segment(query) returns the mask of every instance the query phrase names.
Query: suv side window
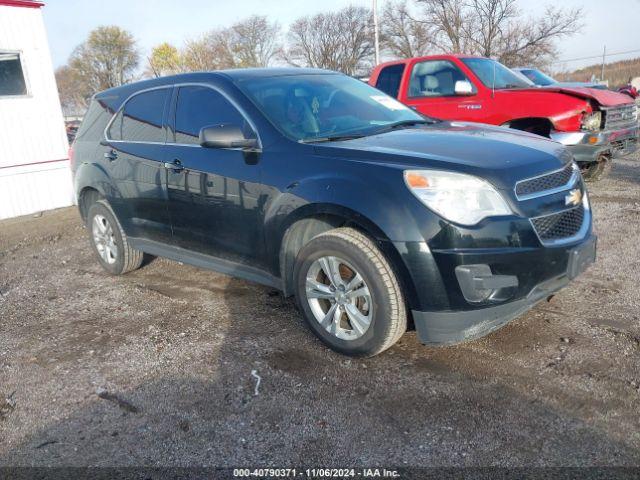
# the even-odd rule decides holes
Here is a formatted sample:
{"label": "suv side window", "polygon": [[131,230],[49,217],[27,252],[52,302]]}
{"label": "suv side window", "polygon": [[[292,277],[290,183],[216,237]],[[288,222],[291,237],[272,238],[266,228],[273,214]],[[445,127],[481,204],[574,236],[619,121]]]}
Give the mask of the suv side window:
{"label": "suv side window", "polygon": [[109,139],[125,141],[163,143],[165,139],[165,133],[162,127],[163,114],[166,101],[170,92],[170,88],[162,88],[138,94],[129,99],[124,106],[118,113],[109,128],[108,135]]}
{"label": "suv side window", "polygon": [[[417,63],[413,66],[410,79],[408,96],[413,98],[420,97],[432,97],[455,96],[455,82],[468,80],[464,73],[452,62],[445,60],[432,60]],[[474,93],[477,92],[474,85]]]}
{"label": "suv side window", "polygon": [[220,93],[206,86],[185,86],[179,88],[175,118],[175,143],[182,144],[199,144],[199,132],[203,127],[224,124],[234,124],[242,127],[247,137],[253,136],[242,114]]}
{"label": "suv side window", "polygon": [[405,68],[405,64],[397,64],[385,67],[381,70],[376,81],[376,88],[397,99],[399,90],[403,73]]}

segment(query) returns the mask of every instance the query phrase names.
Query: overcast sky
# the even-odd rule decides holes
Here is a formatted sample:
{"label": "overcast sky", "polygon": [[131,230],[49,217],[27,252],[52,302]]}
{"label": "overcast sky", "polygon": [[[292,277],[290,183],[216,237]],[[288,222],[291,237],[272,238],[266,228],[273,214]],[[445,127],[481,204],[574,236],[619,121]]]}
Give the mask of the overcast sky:
{"label": "overcast sky", "polygon": [[[296,17],[340,8],[349,4],[371,6],[371,0],[234,0],[110,0],[106,1],[84,0],[45,0],[44,14],[54,65],[59,66],[65,63],[74,47],[85,39],[90,30],[100,25],[114,24],[131,31],[135,36],[143,52],[147,54],[151,47],[165,40],[180,47],[184,40],[216,27],[225,26],[251,14],[264,14],[278,21],[285,29]],[[552,3],[570,7],[583,6],[585,27],[583,32],[561,42],[559,60],[597,55],[601,54],[605,43],[609,52],[618,52],[640,49],[640,0],[556,0]],[[548,1],[520,0],[520,8],[532,15],[541,14]],[[598,62],[597,58],[566,64],[573,68]],[[608,61],[640,56],[640,51],[632,54],[611,57]],[[378,7],[380,11],[387,0],[378,0]]]}

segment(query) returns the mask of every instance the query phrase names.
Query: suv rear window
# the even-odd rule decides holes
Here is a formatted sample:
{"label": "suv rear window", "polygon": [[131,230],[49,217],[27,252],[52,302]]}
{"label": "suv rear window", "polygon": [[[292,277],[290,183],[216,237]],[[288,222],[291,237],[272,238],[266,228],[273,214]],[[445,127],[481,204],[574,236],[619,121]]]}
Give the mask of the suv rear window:
{"label": "suv rear window", "polygon": [[382,68],[376,82],[376,88],[397,99],[399,90],[403,73],[405,68],[405,64],[397,64]]}
{"label": "suv rear window", "polygon": [[134,96],[126,102],[125,106],[119,112],[109,128],[108,135],[111,140],[161,143],[165,141],[165,133],[162,127],[163,114],[166,101],[170,92],[170,88],[162,88],[141,93]]}

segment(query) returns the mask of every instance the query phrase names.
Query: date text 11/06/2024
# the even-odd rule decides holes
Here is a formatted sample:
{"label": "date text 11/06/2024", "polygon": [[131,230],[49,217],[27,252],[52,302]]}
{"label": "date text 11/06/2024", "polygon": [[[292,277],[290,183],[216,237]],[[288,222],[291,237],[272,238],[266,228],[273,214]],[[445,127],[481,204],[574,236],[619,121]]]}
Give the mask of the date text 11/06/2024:
{"label": "date text 11/06/2024", "polygon": [[320,478],[343,478],[347,477],[378,478],[397,478],[400,476],[399,471],[382,468],[345,469],[333,468],[314,468],[302,469],[288,468],[242,469],[233,469],[233,477],[281,478],[291,477]]}

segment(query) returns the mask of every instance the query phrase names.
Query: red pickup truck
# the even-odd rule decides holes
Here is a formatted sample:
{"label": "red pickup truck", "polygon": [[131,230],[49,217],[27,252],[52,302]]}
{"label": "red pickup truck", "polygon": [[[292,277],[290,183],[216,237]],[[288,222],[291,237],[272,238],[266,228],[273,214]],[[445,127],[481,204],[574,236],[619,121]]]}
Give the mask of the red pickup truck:
{"label": "red pickup truck", "polygon": [[607,170],[611,158],[636,151],[638,140],[638,109],[628,96],[606,90],[558,87],[539,88],[532,85],[529,81],[498,62],[488,58],[459,55],[438,55],[390,62],[377,66],[370,77],[369,83],[423,114],[441,119],[477,122],[504,126],[527,131],[548,137],[569,147],[586,178],[597,179]]}

